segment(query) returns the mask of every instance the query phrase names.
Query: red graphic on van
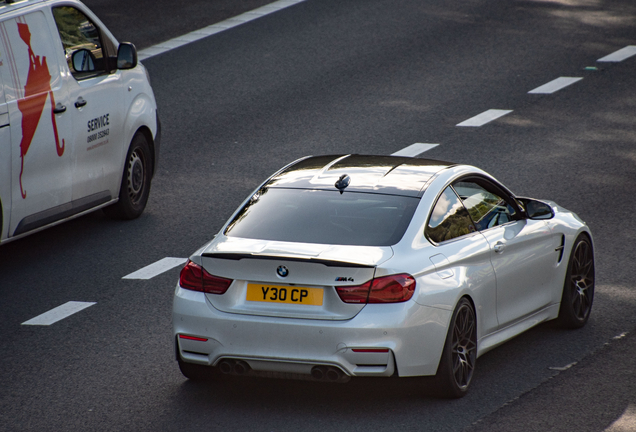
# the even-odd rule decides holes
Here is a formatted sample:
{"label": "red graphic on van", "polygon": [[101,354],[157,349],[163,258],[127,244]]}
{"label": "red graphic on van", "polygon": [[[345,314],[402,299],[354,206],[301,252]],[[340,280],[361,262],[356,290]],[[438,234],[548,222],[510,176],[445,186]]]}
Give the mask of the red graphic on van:
{"label": "red graphic on van", "polygon": [[47,96],[50,96],[51,104],[51,116],[53,129],[55,137],[57,153],[59,157],[63,156],[65,143],[63,138],[61,146],[60,145],[54,111],[55,103],[54,97],[50,83],[51,78],[45,57],[36,56],[31,47],[31,34],[27,24],[17,23],[20,38],[27,44],[29,55],[29,68],[25,88],[25,97],[17,102],[18,108],[22,114],[22,139],[20,144],[21,154],[21,167],[19,180],[22,198],[26,199],[26,192],[23,188],[22,181],[22,177],[24,166],[24,158],[31,144],[46,102]]}

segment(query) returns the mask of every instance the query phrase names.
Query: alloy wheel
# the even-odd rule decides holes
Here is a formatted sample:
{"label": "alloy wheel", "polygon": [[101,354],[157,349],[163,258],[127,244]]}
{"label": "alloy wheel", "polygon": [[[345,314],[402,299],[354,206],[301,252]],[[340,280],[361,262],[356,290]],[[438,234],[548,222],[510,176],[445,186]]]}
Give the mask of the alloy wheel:
{"label": "alloy wheel", "polygon": [[594,262],[590,244],[586,241],[580,241],[577,245],[574,251],[570,278],[570,282],[572,309],[576,317],[580,320],[584,320],[589,313],[592,303],[591,295],[593,294],[594,280]]}
{"label": "alloy wheel", "polygon": [[457,386],[461,389],[467,388],[472,378],[474,370],[476,357],[476,325],[474,312],[469,304],[463,304],[458,311],[454,325],[452,339],[452,353],[453,375]]}

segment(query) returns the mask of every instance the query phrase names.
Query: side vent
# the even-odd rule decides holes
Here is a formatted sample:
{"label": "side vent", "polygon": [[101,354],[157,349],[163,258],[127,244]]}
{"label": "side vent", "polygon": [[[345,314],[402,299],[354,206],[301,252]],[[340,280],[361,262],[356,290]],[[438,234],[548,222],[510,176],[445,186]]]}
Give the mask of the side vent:
{"label": "side vent", "polygon": [[561,239],[560,246],[554,250],[559,253],[559,258],[558,256],[557,264],[560,264],[562,260],[564,254],[565,244],[565,236],[563,235],[562,234]]}

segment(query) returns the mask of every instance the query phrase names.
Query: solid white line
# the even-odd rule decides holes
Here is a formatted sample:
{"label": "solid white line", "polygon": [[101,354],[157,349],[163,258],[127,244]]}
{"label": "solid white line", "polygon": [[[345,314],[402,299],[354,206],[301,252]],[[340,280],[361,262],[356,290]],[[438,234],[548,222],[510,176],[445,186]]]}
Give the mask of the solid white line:
{"label": "solid white line", "polygon": [[617,51],[597,60],[597,62],[620,62],[632,56],[636,55],[636,45],[630,45],[632,46],[627,46]]}
{"label": "solid white line", "polygon": [[392,154],[392,156],[414,157],[433,148],[438,146],[440,144],[415,143],[399,151]]}
{"label": "solid white line", "polygon": [[132,273],[125,276],[121,279],[150,279],[173,268],[184,264],[187,260],[187,258],[179,258],[167,257],[158,261]]}
{"label": "solid white line", "polygon": [[23,325],[39,325],[48,326],[95,304],[95,302],[84,302],[70,301],[21,324]]}
{"label": "solid white line", "polygon": [[144,60],[156,55],[161,54],[184,45],[243,24],[302,2],[307,0],[279,0],[272,3],[212,25],[160,43],[142,50],[138,51],[138,60]]}
{"label": "solid white line", "polygon": [[568,86],[583,79],[584,78],[578,77],[560,77],[528,92],[530,94],[551,94]]}
{"label": "solid white line", "polygon": [[490,109],[478,115],[456,125],[456,126],[467,127],[479,127],[512,112],[512,110]]}

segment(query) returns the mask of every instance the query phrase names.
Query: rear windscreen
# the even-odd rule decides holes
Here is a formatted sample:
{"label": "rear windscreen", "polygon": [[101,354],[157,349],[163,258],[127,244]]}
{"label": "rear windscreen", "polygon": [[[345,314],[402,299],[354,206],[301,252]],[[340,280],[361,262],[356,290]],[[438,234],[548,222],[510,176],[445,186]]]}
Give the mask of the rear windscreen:
{"label": "rear windscreen", "polygon": [[320,190],[270,188],[259,190],[241,210],[226,228],[225,235],[232,237],[293,242],[369,246],[390,246],[396,244],[402,237],[419,202],[419,198],[368,193],[330,191]]}

